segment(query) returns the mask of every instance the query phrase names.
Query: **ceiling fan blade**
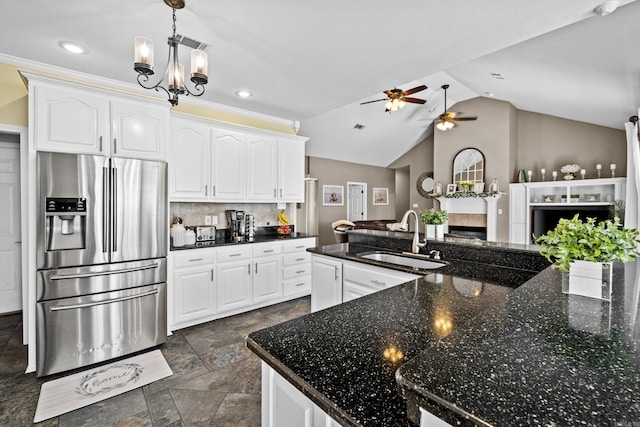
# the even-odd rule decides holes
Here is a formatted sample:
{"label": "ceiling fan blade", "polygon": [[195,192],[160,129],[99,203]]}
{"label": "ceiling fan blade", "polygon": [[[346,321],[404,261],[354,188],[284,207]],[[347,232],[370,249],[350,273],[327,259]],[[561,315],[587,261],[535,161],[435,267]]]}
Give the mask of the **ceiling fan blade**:
{"label": "ceiling fan blade", "polygon": [[472,121],[477,120],[477,117],[473,117],[472,116],[468,117],[453,117],[452,120],[459,121]]}
{"label": "ceiling fan blade", "polygon": [[410,97],[403,97],[402,96],[401,101],[412,103],[420,104],[424,104],[426,101],[426,100]]}
{"label": "ceiling fan blade", "polygon": [[428,88],[426,85],[421,85],[416,87],[402,92],[403,96],[405,96],[413,94],[419,92]]}
{"label": "ceiling fan blade", "polygon": [[375,102],[384,101],[388,99],[386,98],[382,98],[384,99],[380,99],[369,101],[363,102],[359,104],[362,105]]}
{"label": "ceiling fan blade", "polygon": [[393,89],[383,91],[384,94],[391,98],[395,97],[399,97],[403,94],[402,90],[401,90],[397,88],[393,88]]}

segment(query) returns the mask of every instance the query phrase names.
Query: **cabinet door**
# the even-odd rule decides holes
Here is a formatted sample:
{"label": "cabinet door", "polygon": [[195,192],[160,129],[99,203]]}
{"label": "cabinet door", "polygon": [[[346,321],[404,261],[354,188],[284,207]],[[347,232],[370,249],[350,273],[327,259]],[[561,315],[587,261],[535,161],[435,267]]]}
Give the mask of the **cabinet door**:
{"label": "cabinet door", "polygon": [[252,261],[249,259],[230,262],[218,263],[216,267],[216,308],[218,313],[226,312],[246,307],[251,304],[251,295],[250,290]]}
{"label": "cabinet door", "polygon": [[278,142],[276,138],[267,136],[249,136],[248,145],[248,168],[247,197],[249,200],[262,201],[275,201],[277,196],[278,176]]}
{"label": "cabinet door", "polygon": [[200,126],[190,121],[174,119],[172,125],[169,153],[169,195],[171,199],[198,200],[208,200],[210,191],[210,137],[209,128],[205,126]]}
{"label": "cabinet door", "polygon": [[377,289],[377,290],[369,287],[363,286],[357,283],[345,280],[344,279],[343,286],[343,295],[342,302],[347,302],[375,292],[384,288]]}
{"label": "cabinet door", "polygon": [[311,311],[313,312],[318,311],[331,306],[342,303],[342,263],[334,260],[319,256],[314,255],[312,258],[312,278]]}
{"label": "cabinet door", "polygon": [[304,202],[304,142],[298,141],[279,139],[278,162],[278,200],[288,202]]}
{"label": "cabinet door", "polygon": [[35,119],[35,148],[39,151],[67,152],[76,153],[109,155],[109,104],[105,97],[88,92],[71,88],[62,88],[34,85]]}
{"label": "cabinet door", "polygon": [[204,318],[215,314],[215,308],[213,303],[214,281],[214,268],[212,264],[208,266],[197,266],[178,269],[174,269],[174,323],[178,325]]}
{"label": "cabinet door", "polygon": [[282,298],[283,294],[283,285],[281,275],[281,259],[279,255],[271,257],[253,258],[254,267],[253,276],[253,304]]}
{"label": "cabinet door", "polygon": [[509,211],[509,216],[510,232],[509,241],[512,243],[516,243],[523,244],[527,243],[526,220],[528,205],[527,200],[526,187],[522,184],[510,184]]}
{"label": "cabinet door", "polygon": [[228,200],[232,201],[236,200],[245,200],[246,196],[246,178],[247,152],[246,137],[243,133],[218,129],[212,129],[212,183],[212,198],[216,200]]}
{"label": "cabinet door", "polygon": [[130,101],[111,101],[112,136],[111,145],[111,152],[112,156],[156,160],[165,160],[166,137],[168,133],[170,116],[168,107],[152,104]]}

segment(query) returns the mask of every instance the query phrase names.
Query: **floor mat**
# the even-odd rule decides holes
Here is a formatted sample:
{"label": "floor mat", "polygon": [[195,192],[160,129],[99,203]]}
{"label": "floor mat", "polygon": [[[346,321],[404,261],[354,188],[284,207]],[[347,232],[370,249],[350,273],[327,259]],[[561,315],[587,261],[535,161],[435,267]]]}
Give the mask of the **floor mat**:
{"label": "floor mat", "polygon": [[145,385],[171,375],[172,372],[159,349],[149,352],[108,364],[44,383],[41,388],[34,420],[35,423],[84,407]]}

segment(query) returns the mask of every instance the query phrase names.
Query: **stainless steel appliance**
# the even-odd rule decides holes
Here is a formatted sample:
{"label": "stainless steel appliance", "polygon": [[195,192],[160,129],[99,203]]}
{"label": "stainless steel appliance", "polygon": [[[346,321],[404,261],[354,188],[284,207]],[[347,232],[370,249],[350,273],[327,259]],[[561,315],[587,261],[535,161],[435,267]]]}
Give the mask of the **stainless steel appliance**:
{"label": "stainless steel appliance", "polygon": [[195,228],[196,242],[209,241],[215,241],[216,237],[216,226],[196,226]]}
{"label": "stainless steel appliance", "polygon": [[228,241],[235,242],[240,242],[244,241],[245,235],[245,218],[244,211],[234,210],[225,210],[226,214],[228,226],[226,233],[226,237]]}
{"label": "stainless steel appliance", "polygon": [[37,241],[36,374],[43,376],[92,364],[148,348],[165,342],[167,333],[166,316],[167,187],[166,163],[160,162],[71,154],[39,152],[37,156],[39,211]]}
{"label": "stainless steel appliance", "polygon": [[251,242],[255,240],[255,219],[254,215],[250,214],[245,214],[245,240]]}

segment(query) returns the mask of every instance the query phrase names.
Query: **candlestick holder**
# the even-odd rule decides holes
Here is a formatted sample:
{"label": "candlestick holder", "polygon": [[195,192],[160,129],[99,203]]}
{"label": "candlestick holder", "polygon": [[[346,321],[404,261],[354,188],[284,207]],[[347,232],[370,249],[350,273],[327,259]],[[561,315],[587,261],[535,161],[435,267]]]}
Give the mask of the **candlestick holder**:
{"label": "candlestick holder", "polygon": [[580,171],[581,179],[585,179],[586,173],[586,169],[581,169]]}
{"label": "candlestick holder", "polygon": [[557,171],[553,171],[552,173],[552,177],[553,181],[556,181],[557,177]]}

